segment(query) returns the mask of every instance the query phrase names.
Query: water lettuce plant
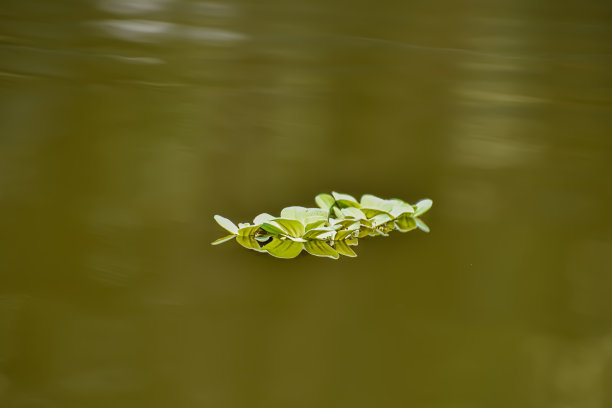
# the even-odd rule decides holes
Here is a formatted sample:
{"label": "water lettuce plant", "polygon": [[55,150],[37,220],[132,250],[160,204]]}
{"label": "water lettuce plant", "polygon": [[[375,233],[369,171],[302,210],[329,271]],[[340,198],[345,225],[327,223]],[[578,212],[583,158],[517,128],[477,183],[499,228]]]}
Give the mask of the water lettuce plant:
{"label": "water lettuce plant", "polygon": [[279,217],[264,213],[257,215],[252,222],[235,224],[230,220],[219,215],[214,216],[215,221],[231,234],[213,241],[211,245],[217,245],[234,239],[243,247],[259,252],[266,252],[276,257],[288,259],[296,257],[304,250],[311,255],[336,259],[341,255],[355,258],[356,254],[351,247],[356,246],[359,238],[370,236],[386,236],[393,231],[407,232],[416,229],[429,232],[429,228],[419,217],[431,208],[432,200],[424,199],[412,205],[398,199],[384,199],[368,194],[363,195],[359,202],[351,195],[332,192],[332,194],[319,194],[314,198],[318,208],[310,208],[295,206],[283,208]]}

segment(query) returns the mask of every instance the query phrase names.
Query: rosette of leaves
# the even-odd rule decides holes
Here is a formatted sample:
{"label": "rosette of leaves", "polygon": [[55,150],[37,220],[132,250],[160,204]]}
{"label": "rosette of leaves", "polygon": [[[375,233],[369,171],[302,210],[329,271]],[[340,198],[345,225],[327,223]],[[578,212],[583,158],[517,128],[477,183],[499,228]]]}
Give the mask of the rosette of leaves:
{"label": "rosette of leaves", "polygon": [[357,254],[349,247],[357,245],[358,239],[368,236],[386,236],[393,230],[404,232],[417,228],[429,233],[427,225],[418,217],[431,208],[432,200],[426,199],[412,205],[398,199],[387,200],[368,194],[363,195],[360,201],[347,194],[332,192],[332,194],[319,194],[314,198],[319,208],[310,208],[294,206],[284,208],[278,218],[264,212],[253,219],[253,223],[240,223],[236,226],[231,220],[215,214],[215,220],[231,234],[211,243],[215,245],[234,239],[242,246],[260,252],[267,252],[276,257],[288,259],[296,257],[304,250],[312,255],[337,259],[341,255],[353,257]]}
{"label": "rosette of leaves", "polygon": [[368,219],[375,220],[376,229],[385,234],[395,229],[401,232],[406,232],[418,228],[425,232],[430,232],[429,227],[421,220],[418,217],[430,209],[432,205],[432,200],[428,199],[421,200],[416,205],[411,205],[399,199],[384,199],[368,194],[366,194],[361,197],[360,207]]}
{"label": "rosette of leaves", "polygon": [[383,199],[370,194],[364,194],[359,202],[350,195],[333,192],[332,194],[320,194],[315,199],[318,205],[334,216],[342,219],[348,217],[359,219],[362,227],[360,237],[371,235],[385,235],[394,230],[405,232],[417,228],[429,233],[429,227],[418,217],[430,209],[433,201],[429,199],[420,200],[416,205],[411,205],[399,199]]}

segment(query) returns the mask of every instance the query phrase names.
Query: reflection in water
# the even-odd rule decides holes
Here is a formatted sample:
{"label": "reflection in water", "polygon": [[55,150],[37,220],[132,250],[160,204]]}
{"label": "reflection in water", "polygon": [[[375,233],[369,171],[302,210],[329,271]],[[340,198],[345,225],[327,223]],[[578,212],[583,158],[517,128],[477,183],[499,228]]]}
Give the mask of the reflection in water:
{"label": "reflection in water", "polygon": [[157,42],[169,36],[174,30],[174,25],[170,23],[164,22],[141,20],[110,20],[96,23],[104,32],[121,39],[129,41],[146,41]]}
{"label": "reflection in water", "polygon": [[[103,34],[123,40],[133,42],[152,42],[157,43],[162,42],[191,40],[208,43],[214,45],[223,45],[246,39],[245,35],[223,28],[211,26],[207,27],[200,24],[190,26],[166,21],[142,19],[108,19],[93,23]],[[100,9],[121,15],[133,15],[142,16],[152,13],[158,13],[175,6],[186,16],[193,12],[197,15],[219,20],[227,24],[226,18],[235,17],[236,13],[233,6],[211,2],[203,2],[183,3],[170,0],[131,0],[127,1],[101,0],[99,3]]]}
{"label": "reflection in water", "polygon": [[541,109],[538,105],[545,102],[542,98],[526,95],[528,83],[524,80],[535,74],[530,69],[529,62],[519,58],[495,58],[496,53],[511,55],[527,53],[530,46],[528,23],[516,20],[485,19],[481,18],[469,23],[470,31],[466,37],[467,46],[493,56],[484,60],[480,56],[464,57],[463,70],[465,79],[458,83],[457,95],[461,101],[459,121],[453,134],[456,156],[460,164],[488,170],[523,165],[528,161],[536,160],[541,149],[531,140],[525,139],[526,126],[534,126],[533,113]]}
{"label": "reflection in water", "polygon": [[246,39],[244,35],[226,30],[216,28],[194,27],[189,27],[166,22],[143,20],[104,20],[94,24],[104,33],[108,35],[122,40],[134,42],[165,42],[175,40],[192,40],[200,42],[204,42],[213,45],[224,45],[233,43]]}
{"label": "reflection in water", "polygon": [[566,341],[562,339],[534,335],[527,343],[525,347],[532,360],[533,406],[552,405],[569,405],[588,408],[593,407],[606,407],[609,389],[606,372],[612,363],[612,336],[607,335],[602,337],[586,339],[580,342]]}
{"label": "reflection in water", "polygon": [[140,14],[164,11],[167,7],[173,3],[173,0],[99,0],[98,5],[101,10],[108,11],[117,14]]}

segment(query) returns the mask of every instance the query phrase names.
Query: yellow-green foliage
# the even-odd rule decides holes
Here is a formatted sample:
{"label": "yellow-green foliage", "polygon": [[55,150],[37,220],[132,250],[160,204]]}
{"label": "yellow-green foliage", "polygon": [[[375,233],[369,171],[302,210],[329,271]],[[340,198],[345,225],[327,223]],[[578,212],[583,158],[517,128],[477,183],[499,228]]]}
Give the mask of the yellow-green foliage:
{"label": "yellow-green foliage", "polygon": [[313,255],[338,259],[340,255],[352,257],[357,256],[351,247],[357,245],[358,239],[368,236],[386,236],[392,231],[396,230],[406,232],[417,228],[428,233],[430,229],[419,217],[431,208],[432,200],[424,199],[413,205],[398,199],[384,199],[368,194],[362,195],[360,202],[350,195],[333,192],[330,194],[320,194],[315,197],[315,201],[319,208],[310,208],[294,206],[284,208],[278,218],[266,213],[257,215],[251,223],[239,223],[237,227],[232,221],[219,215],[213,216],[218,224],[231,234],[216,240],[211,245],[216,245],[235,238],[238,243],[246,248],[261,252],[266,252],[278,258],[290,259],[297,256],[304,250]]}

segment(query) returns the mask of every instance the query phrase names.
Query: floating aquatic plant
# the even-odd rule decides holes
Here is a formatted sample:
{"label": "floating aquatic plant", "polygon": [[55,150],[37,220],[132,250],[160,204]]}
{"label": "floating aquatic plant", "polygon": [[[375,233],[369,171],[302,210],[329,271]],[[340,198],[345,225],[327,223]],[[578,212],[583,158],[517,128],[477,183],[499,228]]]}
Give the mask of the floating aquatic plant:
{"label": "floating aquatic plant", "polygon": [[370,236],[386,236],[394,230],[405,232],[418,229],[429,233],[429,228],[419,217],[431,208],[432,200],[424,199],[413,205],[398,199],[384,199],[368,194],[362,195],[360,202],[350,195],[333,192],[330,194],[319,194],[314,199],[319,208],[309,208],[298,206],[285,207],[278,218],[266,213],[258,214],[252,222],[235,224],[230,220],[219,215],[213,216],[218,224],[231,234],[218,239],[211,244],[216,245],[234,239],[245,248],[260,252],[266,252],[276,257],[288,259],[296,257],[304,250],[312,255],[337,259],[342,255],[355,258],[356,254],[351,247],[357,245],[358,239]]}

